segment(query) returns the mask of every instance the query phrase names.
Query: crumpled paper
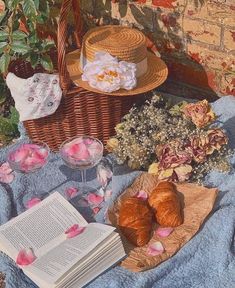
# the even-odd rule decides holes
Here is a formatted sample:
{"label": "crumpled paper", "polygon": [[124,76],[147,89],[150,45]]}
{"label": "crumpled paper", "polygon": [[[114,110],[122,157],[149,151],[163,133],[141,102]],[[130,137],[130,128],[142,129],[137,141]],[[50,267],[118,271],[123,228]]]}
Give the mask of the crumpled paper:
{"label": "crumpled paper", "polygon": [[[191,183],[176,184],[177,190],[178,191],[183,209],[184,219],[184,223],[175,229],[168,237],[164,238],[154,235],[152,237],[149,243],[142,247],[135,247],[123,236],[118,226],[118,220],[119,210],[122,200],[130,197],[136,195],[139,191],[143,190],[149,194],[157,184],[158,180],[156,176],[146,173],[144,173],[137,177],[131,186],[126,189],[118,199],[114,202],[113,206],[109,208],[108,215],[109,219],[112,225],[116,226],[121,236],[125,250],[128,256],[121,262],[121,266],[133,272],[141,272],[155,267],[172,256],[194,236],[201,226],[212,209],[218,192],[216,188],[207,188]],[[161,241],[165,249],[163,254],[155,256],[151,256],[147,255],[147,248],[149,244],[156,241]],[[154,219],[152,232],[153,234],[158,225]]]}

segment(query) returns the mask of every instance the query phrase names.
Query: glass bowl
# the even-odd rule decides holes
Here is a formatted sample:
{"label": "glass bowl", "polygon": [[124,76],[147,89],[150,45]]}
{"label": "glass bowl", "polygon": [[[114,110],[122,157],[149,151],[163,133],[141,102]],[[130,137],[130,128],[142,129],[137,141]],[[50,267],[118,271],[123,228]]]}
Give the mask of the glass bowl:
{"label": "glass bowl", "polygon": [[32,141],[28,141],[23,143],[18,143],[13,146],[10,150],[7,157],[7,161],[8,161],[10,166],[14,171],[22,173],[33,173],[47,164],[49,155],[50,154],[50,150],[47,144],[41,141]]}
{"label": "glass bowl", "polygon": [[89,136],[77,136],[69,139],[63,142],[60,148],[60,154],[62,158],[66,165],[73,169],[85,170],[93,167],[97,165],[102,158],[103,154],[103,145],[101,141],[93,137]]}

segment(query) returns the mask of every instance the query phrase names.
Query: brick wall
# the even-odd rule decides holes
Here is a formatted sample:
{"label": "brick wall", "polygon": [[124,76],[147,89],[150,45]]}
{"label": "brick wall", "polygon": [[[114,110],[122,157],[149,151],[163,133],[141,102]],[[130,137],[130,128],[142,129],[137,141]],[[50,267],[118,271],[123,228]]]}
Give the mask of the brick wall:
{"label": "brick wall", "polygon": [[135,27],[143,31],[149,38],[153,40],[161,56],[167,63],[169,70],[169,77],[165,84],[157,89],[161,91],[188,97],[192,97],[214,99],[218,96],[230,94],[235,95],[235,0],[139,0],[135,1],[115,0],[82,0],[82,6],[88,23],[109,24],[119,24]]}

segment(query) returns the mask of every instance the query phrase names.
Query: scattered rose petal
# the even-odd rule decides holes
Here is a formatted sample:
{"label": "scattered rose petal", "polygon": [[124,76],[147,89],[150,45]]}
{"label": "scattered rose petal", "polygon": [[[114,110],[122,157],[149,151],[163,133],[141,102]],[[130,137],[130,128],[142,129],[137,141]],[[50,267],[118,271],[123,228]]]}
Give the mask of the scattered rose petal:
{"label": "scattered rose petal", "polygon": [[105,192],[103,188],[101,187],[98,191],[97,195],[98,195],[102,197],[106,196],[105,195]]}
{"label": "scattered rose petal", "polygon": [[72,238],[82,233],[83,231],[84,233],[85,227],[79,227],[79,225],[78,224],[74,224],[74,225],[69,228],[69,229],[65,231],[65,233],[67,236],[67,238]]}
{"label": "scattered rose petal", "polygon": [[17,256],[16,262],[17,264],[22,266],[26,266],[34,262],[36,258],[35,253],[34,255],[33,248],[32,250],[31,248],[27,250],[25,249],[20,250],[20,251]]}
{"label": "scattered rose petal", "polygon": [[94,205],[98,205],[102,203],[104,201],[104,197],[101,196],[93,193],[90,193],[89,195],[88,193],[87,200],[89,203],[90,204]]}
{"label": "scattered rose petal", "polygon": [[105,167],[102,165],[98,165],[97,170],[97,179],[99,183],[100,183],[102,187],[106,187],[108,183],[108,180],[112,178],[113,173],[111,169],[109,167]]}
{"label": "scattered rose petal", "polygon": [[27,209],[31,208],[41,202],[41,199],[36,197],[31,199],[26,203],[26,207]]}
{"label": "scattered rose petal", "polygon": [[0,168],[1,172],[5,172],[5,173],[9,174],[13,171],[12,170],[8,162],[6,162],[2,164]]}
{"label": "scattered rose petal", "polygon": [[147,250],[147,254],[151,256],[156,256],[162,254],[164,252],[164,248],[161,242],[157,241],[153,243],[148,246]]}
{"label": "scattered rose petal", "polygon": [[71,187],[67,188],[65,192],[67,197],[67,198],[71,198],[75,197],[78,193],[78,189],[75,187]]}
{"label": "scattered rose petal", "polygon": [[10,167],[8,162],[3,163],[0,167],[0,182],[8,184],[12,182],[14,179],[14,175],[12,169]]}
{"label": "scattered rose petal", "polygon": [[107,201],[112,195],[112,190],[107,190],[105,193],[105,201]]}
{"label": "scattered rose petal", "polygon": [[148,196],[148,194],[144,191],[143,190],[139,191],[136,195],[136,197],[144,201],[147,200]]}
{"label": "scattered rose petal", "polygon": [[174,229],[171,227],[158,227],[155,233],[157,236],[162,237],[167,237],[172,233]]}
{"label": "scattered rose petal", "polygon": [[100,210],[100,208],[99,207],[95,207],[92,209],[94,214],[97,214]]}

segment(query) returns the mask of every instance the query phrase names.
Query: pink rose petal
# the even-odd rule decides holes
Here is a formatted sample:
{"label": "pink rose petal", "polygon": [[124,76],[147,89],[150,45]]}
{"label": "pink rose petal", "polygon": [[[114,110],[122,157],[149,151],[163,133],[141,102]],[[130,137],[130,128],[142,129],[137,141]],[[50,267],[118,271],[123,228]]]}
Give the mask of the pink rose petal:
{"label": "pink rose petal", "polygon": [[15,176],[12,174],[6,175],[2,175],[0,172],[0,182],[4,183],[9,184],[13,181]]}
{"label": "pink rose petal", "polygon": [[112,190],[107,190],[105,193],[105,201],[107,201],[112,195]]}
{"label": "pink rose petal", "polygon": [[97,179],[99,183],[100,183],[102,187],[106,187],[109,179],[112,177],[113,173],[109,168],[106,168],[101,166],[97,168]]}
{"label": "pink rose petal", "polygon": [[136,195],[136,197],[144,201],[147,200],[148,196],[148,194],[144,191],[143,190],[139,191]]}
{"label": "pink rose petal", "polygon": [[13,181],[15,176],[14,175],[12,172],[13,172],[11,168],[10,167],[8,162],[3,163],[0,167],[0,182],[9,184],[10,183]]}
{"label": "pink rose petal", "polygon": [[71,187],[67,188],[65,192],[67,197],[70,198],[71,198],[75,197],[78,193],[78,189],[75,187]]}
{"label": "pink rose petal", "polygon": [[70,143],[69,143],[65,145],[64,150],[65,153],[77,160],[88,160],[90,156],[90,154],[85,144],[83,143],[79,143],[71,145]]}
{"label": "pink rose petal", "polygon": [[92,209],[94,214],[97,214],[100,210],[100,208],[99,207],[95,207]]}
{"label": "pink rose petal", "polygon": [[89,195],[88,193],[87,200],[89,203],[90,204],[94,205],[98,205],[102,203],[104,201],[104,197],[101,196],[93,193],[90,193]]}
{"label": "pink rose petal", "polygon": [[78,224],[74,224],[74,225],[69,228],[69,229],[65,231],[65,233],[67,236],[67,238],[72,238],[84,232],[85,228],[86,227],[79,227],[79,225]]}
{"label": "pink rose petal", "polygon": [[164,252],[164,248],[161,242],[157,241],[153,243],[148,246],[147,250],[147,254],[151,256],[156,256],[162,254]]}
{"label": "pink rose petal", "polygon": [[19,148],[15,151],[10,153],[9,156],[9,158],[11,161],[18,162],[24,161],[27,156],[28,156],[29,152],[29,150],[24,148],[25,147],[21,147]]}
{"label": "pink rose petal", "polygon": [[4,173],[9,174],[13,171],[12,170],[8,162],[3,163],[0,167],[0,174],[1,172]]}
{"label": "pink rose petal", "polygon": [[84,145],[90,145],[95,141],[93,139],[87,138],[82,141],[86,144]]}
{"label": "pink rose petal", "polygon": [[20,250],[20,251],[17,256],[16,262],[17,264],[22,266],[26,266],[34,262],[36,258],[35,253],[34,255],[33,248],[32,250],[31,248],[27,250],[25,249]]}
{"label": "pink rose petal", "polygon": [[96,156],[101,154],[103,151],[103,147],[99,142],[95,141],[93,141],[93,143],[88,146],[89,151],[90,155],[92,155],[93,157],[97,157]]}
{"label": "pink rose petal", "polygon": [[48,152],[46,149],[35,144],[22,144],[18,149],[14,151],[9,154],[9,159],[13,162],[14,162],[18,163],[19,167],[22,171],[28,172],[40,168],[44,165],[46,164],[46,159],[48,156]]}
{"label": "pink rose petal", "polygon": [[167,228],[163,227],[158,227],[156,231],[155,230],[155,235],[159,236],[160,237],[167,237],[173,232],[174,228],[170,227],[165,227]]}
{"label": "pink rose petal", "polygon": [[31,208],[41,202],[41,199],[36,197],[31,199],[26,203],[26,207],[27,209]]}

